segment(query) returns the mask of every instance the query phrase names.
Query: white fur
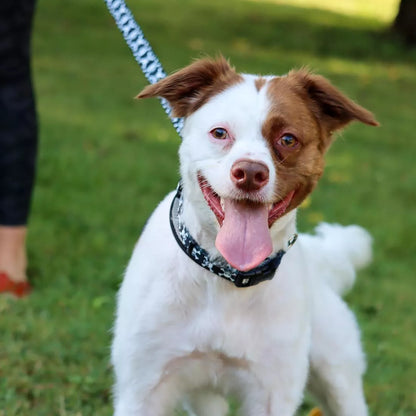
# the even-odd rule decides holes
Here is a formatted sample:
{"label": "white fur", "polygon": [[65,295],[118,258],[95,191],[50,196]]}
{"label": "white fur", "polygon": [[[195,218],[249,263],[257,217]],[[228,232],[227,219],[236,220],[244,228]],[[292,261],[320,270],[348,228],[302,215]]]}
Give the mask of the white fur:
{"label": "white fur", "polygon": [[[366,366],[361,348],[359,331],[354,317],[339,295],[351,287],[355,277],[355,269],[364,265],[371,257],[371,240],[366,232],[358,226],[347,227],[325,224],[318,226],[316,236],[302,235],[285,256],[273,280],[248,288],[240,289],[201,268],[184,254],[175,241],[169,226],[169,207],[173,197],[172,192],[162,201],[149,220],[136,246],[119,293],[112,356],[116,376],[115,391],[115,416],[168,416],[180,402],[191,416],[226,416],[228,406],[224,398],[233,394],[242,402],[241,414],[248,416],[292,416],[301,402],[306,383],[319,400],[326,416],[366,416],[367,412],[362,390],[361,377]],[[220,196],[230,196],[235,192],[228,173],[234,160],[245,157],[263,161],[270,169],[270,184],[262,190],[265,202],[271,199],[276,175],[268,148],[261,134],[261,126],[269,105],[265,92],[258,93],[248,75],[245,81],[216,96],[187,119],[180,154],[185,196],[184,217],[187,226],[197,241],[213,255],[218,254],[214,244],[219,224],[204,200],[196,180],[197,172],[201,172]],[[283,248],[295,230],[295,210],[277,220],[271,230],[275,250]],[[208,139],[207,131],[224,122],[237,138],[229,150]]]}

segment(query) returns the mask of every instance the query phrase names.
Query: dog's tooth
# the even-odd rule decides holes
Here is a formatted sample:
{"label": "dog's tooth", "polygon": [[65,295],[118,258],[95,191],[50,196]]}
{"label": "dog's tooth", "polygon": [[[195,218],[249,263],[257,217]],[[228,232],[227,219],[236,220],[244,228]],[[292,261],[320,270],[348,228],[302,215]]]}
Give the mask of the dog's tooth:
{"label": "dog's tooth", "polygon": [[225,205],[224,202],[222,198],[220,198],[220,204],[223,211],[224,211],[224,209]]}

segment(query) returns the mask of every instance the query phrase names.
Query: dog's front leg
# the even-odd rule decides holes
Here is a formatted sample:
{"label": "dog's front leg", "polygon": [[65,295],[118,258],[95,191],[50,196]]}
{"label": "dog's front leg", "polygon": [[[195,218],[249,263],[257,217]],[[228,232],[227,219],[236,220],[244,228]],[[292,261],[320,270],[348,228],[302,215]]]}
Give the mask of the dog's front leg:
{"label": "dog's front leg", "polygon": [[[307,378],[309,365],[308,361],[309,339],[309,330],[305,330],[295,343],[290,343],[285,346],[277,345],[272,350],[271,354],[264,356],[270,358],[259,367],[255,369],[255,384],[251,384],[246,385],[243,391],[242,416],[294,416],[298,407],[301,403]],[[270,356],[275,353],[274,357]]]}
{"label": "dog's front leg", "polygon": [[[137,360],[137,356],[133,362],[121,362],[115,366],[116,380],[114,391],[115,398],[114,405],[115,407],[114,416],[163,416],[167,415],[167,411],[175,404],[172,403],[173,395],[167,394],[157,387],[160,381],[156,376],[161,374],[161,367],[153,360],[149,359]],[[143,363],[138,367],[135,365],[139,362]]]}
{"label": "dog's front leg", "polygon": [[[161,340],[155,340],[156,329],[151,329],[153,336],[149,332],[149,328],[143,328],[143,321],[141,326],[130,331],[125,331],[126,327],[133,328],[133,321],[129,321],[127,325],[117,325],[112,350],[112,361],[115,373],[114,398],[115,411],[113,416],[170,416],[169,412],[176,403],[178,392],[178,386],[174,383],[166,383],[167,374],[166,369],[167,364],[172,357]],[[151,338],[155,341],[150,343]]]}
{"label": "dog's front leg", "polygon": [[294,416],[298,405],[298,401],[290,399],[283,399],[279,394],[279,397],[272,395],[267,401],[261,404],[257,403],[246,403],[242,408],[241,414],[245,416]]}
{"label": "dog's front leg", "polygon": [[302,398],[302,393],[304,386],[303,382],[294,381],[294,383],[289,383],[284,389],[279,385],[279,390],[270,394],[264,396],[264,400],[257,400],[254,396],[249,394],[244,401],[241,414],[245,416],[294,416]]}
{"label": "dog's front leg", "polygon": [[115,405],[114,416],[161,416],[161,412],[155,413],[153,409],[141,399],[139,399],[136,395],[137,392],[133,391],[125,391],[116,399]]}
{"label": "dog's front leg", "polygon": [[166,373],[164,375],[162,366],[153,358],[148,357],[141,361],[140,369],[135,366],[137,360],[132,360],[131,367],[122,369],[118,368],[116,372],[115,399],[115,409],[114,416],[171,416],[175,406],[178,402],[182,392],[181,392],[179,383],[165,382]]}

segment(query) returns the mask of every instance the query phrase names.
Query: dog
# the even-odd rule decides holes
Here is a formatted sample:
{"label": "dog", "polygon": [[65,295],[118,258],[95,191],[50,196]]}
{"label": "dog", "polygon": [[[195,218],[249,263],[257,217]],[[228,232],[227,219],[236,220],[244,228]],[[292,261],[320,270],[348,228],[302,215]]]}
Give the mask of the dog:
{"label": "dog", "polygon": [[365,361],[356,320],[340,296],[353,286],[356,271],[371,260],[371,237],[362,227],[321,224],[314,235],[296,235],[296,209],[314,189],[323,172],[325,154],[333,141],[334,133],[354,120],[373,126],[379,125],[372,114],[348,98],[324,78],[305,69],[293,70],[284,76],[260,76],[238,73],[222,56],[214,59],[204,58],[144,89],[137,98],[160,97],[170,102],[174,116],[184,117],[183,140],[179,150],[181,182],[176,191],[168,194],[151,216],[135,248],[119,292],[112,350],[112,363],[115,372],[114,403],[116,416],[168,416],[180,405],[193,416],[226,416],[229,396],[241,403],[240,414],[247,416],[290,416],[295,414],[306,388],[317,398],[324,416],[366,416],[367,409],[362,386]]}

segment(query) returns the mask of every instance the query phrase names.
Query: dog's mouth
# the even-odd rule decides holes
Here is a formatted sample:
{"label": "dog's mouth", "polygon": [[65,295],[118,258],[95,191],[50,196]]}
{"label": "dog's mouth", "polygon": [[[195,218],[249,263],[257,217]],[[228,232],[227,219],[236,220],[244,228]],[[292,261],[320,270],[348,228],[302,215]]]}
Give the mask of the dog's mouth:
{"label": "dog's mouth", "polygon": [[248,199],[221,198],[212,188],[205,178],[199,175],[198,179],[201,190],[208,205],[216,217],[220,227],[215,244],[220,253],[230,265],[241,271],[251,270],[263,262],[273,252],[273,247],[269,229],[277,219],[285,213],[296,191],[291,191],[281,200],[272,204],[258,202]]}

